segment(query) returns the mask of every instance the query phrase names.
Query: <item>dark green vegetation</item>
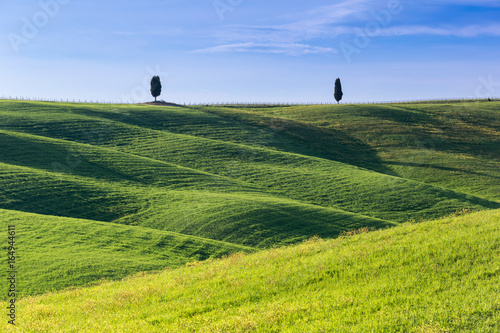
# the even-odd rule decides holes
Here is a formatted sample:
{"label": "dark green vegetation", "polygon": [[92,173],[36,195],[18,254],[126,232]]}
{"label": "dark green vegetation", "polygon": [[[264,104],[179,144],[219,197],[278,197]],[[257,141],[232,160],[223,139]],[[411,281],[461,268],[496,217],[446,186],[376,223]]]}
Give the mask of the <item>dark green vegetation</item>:
{"label": "dark green vegetation", "polygon": [[162,87],[161,82],[159,76],[153,76],[153,78],[151,80],[151,88],[150,90],[152,95],[155,99],[155,103],[157,101],[157,97],[161,95],[161,91]]}
{"label": "dark green vegetation", "polygon": [[[423,221],[435,219],[465,208],[480,210],[499,208],[500,103],[367,105],[271,107],[266,108],[218,107],[180,107],[101,105],[0,101],[0,208],[1,224],[19,224],[19,270],[32,274],[24,280],[21,294],[38,294],[47,290],[86,284],[101,278],[117,278],[140,271],[156,269],[241,251],[249,251],[300,242],[313,236],[332,238],[345,231],[366,227],[387,228],[409,220]],[[105,250],[99,252],[95,245],[100,243]]]}
{"label": "dark green vegetation", "polygon": [[422,223],[406,223],[394,228],[328,240],[310,240],[302,244],[267,250],[248,255],[236,254],[224,259],[193,263],[186,267],[164,271],[158,274],[142,274],[117,282],[106,282],[97,286],[26,298],[18,302],[19,324],[15,329],[4,322],[0,324],[4,332],[314,332],[500,332],[500,209]]}
{"label": "dark green vegetation", "polygon": [[334,97],[338,104],[342,100],[343,94],[341,83],[341,82],[339,78],[337,78],[335,82],[334,89]]}

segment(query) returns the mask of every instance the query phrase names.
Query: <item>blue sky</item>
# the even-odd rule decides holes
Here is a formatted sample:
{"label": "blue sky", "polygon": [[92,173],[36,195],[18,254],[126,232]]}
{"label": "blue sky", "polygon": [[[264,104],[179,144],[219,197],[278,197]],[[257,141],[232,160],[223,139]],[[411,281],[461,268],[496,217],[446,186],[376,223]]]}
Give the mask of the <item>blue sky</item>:
{"label": "blue sky", "polygon": [[34,1],[0,0],[0,96],[18,96],[41,98],[142,102],[152,100],[148,90],[151,75],[160,75],[163,86],[162,100],[179,103],[230,102],[251,102],[332,103],[334,78],[341,77],[344,93],[344,102],[360,102],[469,97],[500,97],[500,0],[340,0],[278,1],[266,0],[176,0],[110,1],[44,0]]}

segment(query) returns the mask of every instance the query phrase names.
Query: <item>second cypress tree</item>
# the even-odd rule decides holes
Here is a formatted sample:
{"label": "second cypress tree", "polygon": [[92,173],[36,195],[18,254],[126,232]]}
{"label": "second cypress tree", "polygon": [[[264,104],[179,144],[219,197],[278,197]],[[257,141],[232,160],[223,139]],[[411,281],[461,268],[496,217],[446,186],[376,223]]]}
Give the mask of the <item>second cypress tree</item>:
{"label": "second cypress tree", "polygon": [[339,78],[337,78],[335,82],[334,93],[334,97],[338,104],[342,99],[343,95],[342,89],[341,82]]}

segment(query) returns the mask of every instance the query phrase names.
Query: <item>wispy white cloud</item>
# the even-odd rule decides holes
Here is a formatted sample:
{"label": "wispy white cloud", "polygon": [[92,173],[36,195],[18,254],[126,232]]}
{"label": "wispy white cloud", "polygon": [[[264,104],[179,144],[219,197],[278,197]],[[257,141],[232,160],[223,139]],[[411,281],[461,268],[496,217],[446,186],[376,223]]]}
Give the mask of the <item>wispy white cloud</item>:
{"label": "wispy white cloud", "polygon": [[305,13],[301,13],[300,19],[288,24],[279,25],[277,28],[290,31],[299,31],[306,34],[314,34],[321,33],[324,29],[325,26],[329,26],[343,24],[361,19],[366,16],[376,0],[349,0],[337,4],[318,7]]}
{"label": "wispy white cloud", "polygon": [[[368,23],[378,21],[373,14],[377,8],[387,11],[387,0],[346,0],[336,4],[317,7],[305,12],[287,16],[289,23],[262,25],[237,25],[225,26],[210,36],[219,45],[199,50],[194,52],[212,53],[251,52],[289,54],[298,55],[335,52],[333,48],[323,47],[327,44],[331,44],[332,40],[342,35],[357,35]],[[390,19],[388,26],[381,27],[374,33],[370,30],[370,37],[413,36],[419,35],[452,36],[467,38],[483,35],[494,36],[500,36],[500,24],[486,22],[482,24],[460,26],[458,22],[445,25],[439,25],[434,22],[420,25],[405,25],[404,17],[398,20],[395,13]],[[448,4],[496,6],[500,3],[498,0],[437,0],[433,1],[421,0],[429,4],[439,5]],[[405,3],[401,5],[410,6]]]}
{"label": "wispy white cloud", "polygon": [[496,36],[500,36],[500,24],[495,25],[482,26],[478,25],[473,25],[462,27],[448,27],[444,28],[440,27],[422,26],[402,26],[392,27],[380,30],[380,32],[376,35],[383,36],[396,36],[419,35],[453,36],[462,37],[476,37],[481,35]]}
{"label": "wispy white cloud", "polygon": [[283,24],[267,25],[231,25],[217,31],[212,35],[219,45],[195,51],[193,52],[214,53],[247,52],[272,53],[294,55],[300,55],[324,53],[333,53],[337,50],[327,47],[310,45],[312,39],[321,38],[327,38],[351,32],[352,28],[341,26],[355,19],[359,19],[363,14],[368,12],[369,5],[382,0],[346,0],[336,4],[317,7],[304,13],[299,13],[287,17],[291,22]]}
{"label": "wispy white cloud", "polygon": [[[238,36],[234,36],[227,38],[217,46],[195,50],[194,53],[240,53],[245,52],[268,53],[295,55],[301,55],[325,53],[337,53],[335,49],[327,47],[315,46],[306,41],[311,39],[332,38],[342,35],[359,33],[360,29],[352,26],[334,26],[336,27],[323,26],[314,33],[310,31],[305,35],[291,32],[290,30],[278,27],[270,28],[258,27],[253,33],[250,27],[244,28],[245,32]],[[380,29],[370,37],[416,36],[418,35],[449,36],[453,36],[467,38],[471,38],[483,35],[486,36],[500,36],[500,24],[494,24],[485,26],[477,25],[471,25],[463,27],[439,27],[419,25],[386,27]]]}
{"label": "wispy white cloud", "polygon": [[369,12],[375,2],[381,2],[381,0],[347,0],[337,4],[317,7],[304,13],[300,13],[294,16],[289,17],[291,22],[283,24],[267,25],[241,25],[225,26],[224,29],[216,33],[216,38],[227,41],[234,40],[261,42],[294,42],[321,37],[326,37],[332,34],[336,35],[346,33],[353,29],[347,29],[343,25],[356,21],[369,18]]}
{"label": "wispy white cloud", "polygon": [[173,37],[177,37],[182,35],[186,35],[187,32],[185,30],[178,28],[171,28],[169,29],[160,29],[144,31],[115,31],[111,32],[112,35],[125,36],[154,36]]}
{"label": "wispy white cloud", "polygon": [[223,45],[192,51],[196,53],[220,53],[245,52],[268,53],[278,54],[297,55],[328,53],[336,53],[336,49],[322,47],[318,47],[305,44],[295,43],[262,43],[247,42],[243,43],[236,43]]}

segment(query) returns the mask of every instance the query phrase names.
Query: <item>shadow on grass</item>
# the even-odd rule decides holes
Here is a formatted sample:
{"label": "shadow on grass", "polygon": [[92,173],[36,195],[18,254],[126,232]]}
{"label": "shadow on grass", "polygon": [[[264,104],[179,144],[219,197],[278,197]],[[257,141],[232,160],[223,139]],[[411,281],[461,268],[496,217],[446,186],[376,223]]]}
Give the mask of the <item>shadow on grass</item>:
{"label": "shadow on grass", "polygon": [[389,161],[385,161],[384,164],[388,165],[405,166],[409,167],[426,168],[436,169],[439,170],[452,172],[465,173],[470,175],[474,175],[484,177],[488,177],[498,179],[500,179],[500,177],[498,176],[493,175],[481,172],[478,172],[470,171],[462,169],[450,167],[446,167],[437,165],[421,163],[401,162]]}
{"label": "shadow on grass", "polygon": [[366,144],[343,131],[320,127],[304,122],[241,111],[237,110],[221,111],[214,109],[202,108],[203,111],[213,114],[254,127],[267,132],[272,139],[267,141],[266,146],[272,148],[293,153],[336,161],[356,166],[387,174],[394,175],[393,171],[383,165],[375,150]]}
{"label": "shadow on grass", "polygon": [[227,136],[222,141],[234,142],[252,146],[260,146],[298,154],[341,162],[387,174],[394,175],[393,171],[383,165],[374,150],[369,146],[345,132],[337,130],[318,127],[304,122],[257,114],[238,109],[205,107],[187,107],[177,108],[188,112],[172,112],[167,109],[130,109],[126,114],[88,108],[74,108],[72,112],[87,116],[111,120],[148,129],[166,131],[177,134],[184,134],[219,140],[222,132]]}

